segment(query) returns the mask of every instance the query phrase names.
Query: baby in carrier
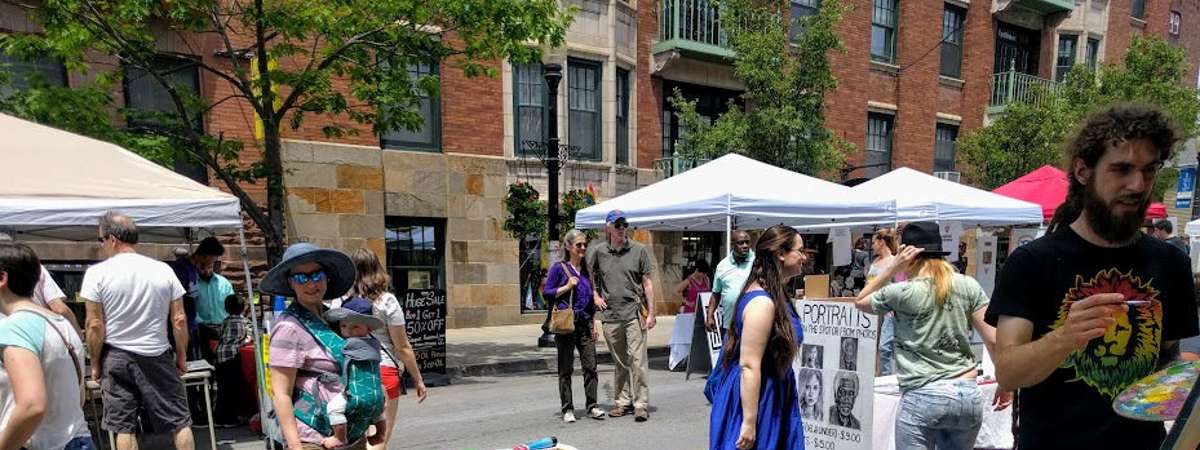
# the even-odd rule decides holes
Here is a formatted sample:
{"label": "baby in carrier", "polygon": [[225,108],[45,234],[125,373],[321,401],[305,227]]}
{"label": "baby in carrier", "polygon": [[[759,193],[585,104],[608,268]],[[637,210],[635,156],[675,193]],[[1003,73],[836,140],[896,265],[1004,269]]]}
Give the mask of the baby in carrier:
{"label": "baby in carrier", "polygon": [[[383,322],[372,315],[372,305],[370,301],[360,297],[354,297],[344,302],[341,307],[332,309],[325,314],[326,320],[338,323],[345,342],[342,352],[344,357],[341,372],[344,390],[332,398],[325,407],[333,430],[333,435],[324,440],[323,445],[327,448],[334,449],[348,444],[347,436],[362,436],[370,425],[375,425],[378,433],[383,433],[383,427],[387,425],[382,417],[384,401],[384,395],[380,375],[381,347],[379,341],[370,335],[370,331],[383,327]],[[359,420],[348,421],[348,416]]]}

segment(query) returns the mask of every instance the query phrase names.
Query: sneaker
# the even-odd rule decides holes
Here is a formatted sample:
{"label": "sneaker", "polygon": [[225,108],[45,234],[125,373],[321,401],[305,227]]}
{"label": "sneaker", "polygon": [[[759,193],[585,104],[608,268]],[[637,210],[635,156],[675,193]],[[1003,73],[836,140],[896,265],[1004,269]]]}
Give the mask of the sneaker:
{"label": "sneaker", "polygon": [[573,412],[574,411],[568,411],[563,414],[563,421],[566,423],[572,423],[576,421],[576,418]]}
{"label": "sneaker", "polygon": [[633,409],[631,406],[617,406],[608,412],[608,415],[615,418],[624,416],[631,413]]}
{"label": "sneaker", "polygon": [[597,407],[594,407],[589,410],[588,415],[591,418],[597,420],[604,420],[605,413]]}
{"label": "sneaker", "polygon": [[637,422],[644,422],[648,420],[649,416],[648,410],[644,408],[636,408],[634,412],[635,420]]}

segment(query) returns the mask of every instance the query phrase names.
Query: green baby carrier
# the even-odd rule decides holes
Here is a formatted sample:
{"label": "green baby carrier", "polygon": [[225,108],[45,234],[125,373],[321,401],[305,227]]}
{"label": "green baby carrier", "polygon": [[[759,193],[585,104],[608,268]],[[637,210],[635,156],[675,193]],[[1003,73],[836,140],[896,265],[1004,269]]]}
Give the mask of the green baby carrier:
{"label": "green baby carrier", "polygon": [[[341,383],[346,401],[345,414],[347,421],[347,442],[354,442],[362,438],[371,424],[383,413],[384,399],[380,374],[380,354],[378,341],[373,338],[344,339],[327,326],[322,320],[306,309],[294,302],[281,314],[293,316],[330,355],[340,368],[339,373],[301,370],[307,372],[315,372],[319,384]],[[333,432],[327,410],[327,404],[312,393],[303,390],[296,386],[293,393],[295,418],[324,436],[332,436]]]}

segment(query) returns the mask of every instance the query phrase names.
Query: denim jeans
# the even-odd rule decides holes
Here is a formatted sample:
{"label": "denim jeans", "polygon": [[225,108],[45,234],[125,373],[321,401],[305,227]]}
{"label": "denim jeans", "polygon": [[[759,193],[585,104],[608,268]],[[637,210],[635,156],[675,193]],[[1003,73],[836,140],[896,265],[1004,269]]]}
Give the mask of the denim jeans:
{"label": "denim jeans", "polygon": [[81,437],[77,437],[68,442],[68,443],[64,448],[64,450],[97,450],[90,436],[83,436]]}
{"label": "denim jeans", "polygon": [[932,449],[943,450],[971,450],[981,427],[983,409],[980,390],[975,379],[951,379],[937,381],[903,393],[895,426],[896,450]]}
{"label": "denim jeans", "polygon": [[884,317],[881,327],[879,342],[879,349],[880,371],[882,376],[892,375],[894,371],[893,361],[894,349],[894,332],[895,318],[894,313],[887,313]]}

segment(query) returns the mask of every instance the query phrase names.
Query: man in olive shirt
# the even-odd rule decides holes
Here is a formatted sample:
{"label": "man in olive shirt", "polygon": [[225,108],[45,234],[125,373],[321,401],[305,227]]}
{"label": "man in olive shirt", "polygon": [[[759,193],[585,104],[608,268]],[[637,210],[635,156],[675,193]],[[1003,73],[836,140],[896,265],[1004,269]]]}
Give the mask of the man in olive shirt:
{"label": "man in olive shirt", "polygon": [[[648,420],[648,382],[647,333],[656,323],[650,273],[652,266],[649,253],[643,245],[628,240],[626,234],[628,223],[622,210],[613,210],[607,215],[605,231],[607,238],[592,246],[587,254],[587,265],[595,286],[594,296],[607,343],[616,366],[614,376],[615,408],[608,414],[612,417],[620,417],[633,412],[636,421],[641,422]],[[648,309],[644,319],[640,312],[643,305]]]}

